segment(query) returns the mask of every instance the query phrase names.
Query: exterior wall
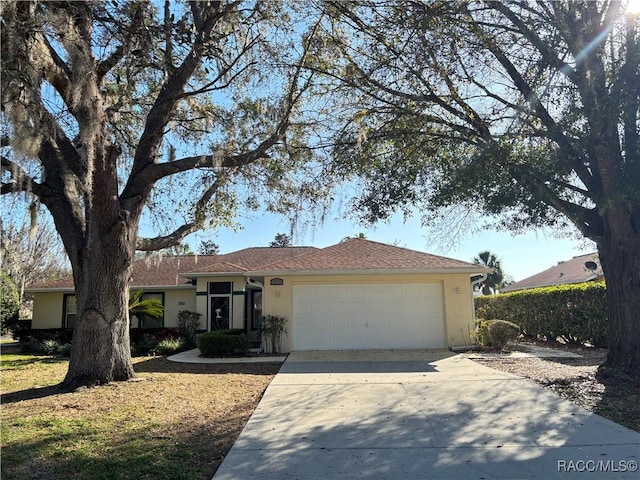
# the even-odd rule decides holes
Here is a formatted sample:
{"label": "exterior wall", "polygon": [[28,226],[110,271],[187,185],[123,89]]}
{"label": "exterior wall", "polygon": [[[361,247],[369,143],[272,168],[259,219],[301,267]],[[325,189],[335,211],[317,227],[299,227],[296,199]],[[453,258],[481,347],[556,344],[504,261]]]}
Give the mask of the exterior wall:
{"label": "exterior wall", "polygon": [[[32,324],[32,329],[62,328],[62,321],[63,303],[65,294],[60,292],[44,293],[34,293]],[[151,289],[144,291],[150,293],[164,293],[164,304],[165,308],[164,317],[164,327],[177,327],[177,315],[180,310],[196,310],[196,302],[195,289],[190,289],[155,290]]]}
{"label": "exterior wall", "polygon": [[287,329],[288,335],[284,336],[282,343],[283,351],[287,352],[291,351],[291,339],[293,335],[292,312],[293,305],[292,298],[292,287],[299,284],[390,283],[440,283],[443,287],[444,300],[445,334],[449,347],[470,344],[470,333],[473,329],[474,313],[472,291],[468,274],[412,275],[392,274],[394,275],[366,275],[280,276],[285,283],[280,286],[270,286],[270,280],[275,277],[265,277],[264,288],[264,314],[278,315],[287,317],[288,321]]}
{"label": "exterior wall", "polygon": [[[168,290],[164,291],[164,305],[165,309],[164,314],[164,326],[168,328],[173,328],[177,327],[177,316],[179,311],[183,310],[196,311],[196,300],[195,289]],[[200,328],[203,328],[203,319],[201,316],[200,323]]]}
{"label": "exterior wall", "polygon": [[62,317],[64,293],[59,292],[34,293],[32,322],[31,327],[34,329],[39,329],[62,328]]}
{"label": "exterior wall", "polygon": [[247,278],[243,277],[224,277],[216,276],[214,277],[201,277],[197,279],[196,297],[196,311],[202,315],[200,328],[210,330],[209,315],[209,305],[208,282],[232,282],[231,319],[231,328],[245,328],[245,299]]}

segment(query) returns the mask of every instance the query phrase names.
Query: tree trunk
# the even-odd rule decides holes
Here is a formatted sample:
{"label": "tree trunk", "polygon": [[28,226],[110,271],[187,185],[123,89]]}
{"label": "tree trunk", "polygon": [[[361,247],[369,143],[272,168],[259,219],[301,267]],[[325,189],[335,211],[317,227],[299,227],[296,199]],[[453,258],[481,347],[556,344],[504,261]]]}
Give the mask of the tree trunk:
{"label": "tree trunk", "polygon": [[64,381],[65,386],[73,388],[83,385],[94,385],[130,379],[135,375],[131,361],[128,306],[133,250],[131,239],[121,224],[89,244],[74,267],[77,303],[77,315],[74,330],[69,368]]}
{"label": "tree trunk", "polygon": [[599,258],[606,278],[609,319],[609,349],[606,361],[601,368],[600,373],[605,375],[623,373],[640,380],[640,233],[631,215],[618,212],[609,215],[607,219],[608,235],[598,243]]}

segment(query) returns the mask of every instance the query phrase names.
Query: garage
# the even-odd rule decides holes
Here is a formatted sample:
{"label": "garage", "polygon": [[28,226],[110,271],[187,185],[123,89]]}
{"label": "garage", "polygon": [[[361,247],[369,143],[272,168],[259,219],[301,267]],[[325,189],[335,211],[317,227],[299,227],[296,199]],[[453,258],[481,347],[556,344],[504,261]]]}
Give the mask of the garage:
{"label": "garage", "polygon": [[346,284],[309,284],[293,286],[292,350],[401,349],[425,349],[446,347],[442,284],[438,283],[394,283]]}

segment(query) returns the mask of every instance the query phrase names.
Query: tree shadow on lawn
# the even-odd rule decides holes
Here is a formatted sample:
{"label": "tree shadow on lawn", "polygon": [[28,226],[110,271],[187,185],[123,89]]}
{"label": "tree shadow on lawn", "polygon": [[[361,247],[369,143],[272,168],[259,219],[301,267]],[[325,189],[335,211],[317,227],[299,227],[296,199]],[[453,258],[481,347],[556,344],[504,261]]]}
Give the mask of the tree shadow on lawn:
{"label": "tree shadow on lawn", "polygon": [[183,363],[170,361],[165,357],[148,357],[148,359],[142,360],[138,360],[134,365],[134,369],[136,373],[176,373],[199,374],[240,374],[263,375],[274,375],[280,370],[281,364],[273,363],[239,363],[235,364],[223,363],[218,364],[214,363],[201,364]]}
{"label": "tree shadow on lawn", "polygon": [[50,386],[38,387],[7,393],[0,395],[0,404],[8,404],[23,401],[44,398],[50,396],[74,392],[73,390],[60,384]]}

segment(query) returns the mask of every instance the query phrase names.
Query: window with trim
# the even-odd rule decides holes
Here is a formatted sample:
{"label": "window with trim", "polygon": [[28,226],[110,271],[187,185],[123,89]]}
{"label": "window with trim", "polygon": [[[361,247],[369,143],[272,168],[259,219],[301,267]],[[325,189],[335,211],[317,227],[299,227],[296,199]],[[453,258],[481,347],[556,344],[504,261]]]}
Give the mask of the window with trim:
{"label": "window with trim", "polygon": [[63,311],[62,328],[74,328],[77,314],[77,305],[76,296],[73,294],[65,294],[63,298]]}
{"label": "window with trim", "polygon": [[[135,316],[134,314],[130,320],[131,327],[136,326],[140,328],[164,328],[164,313],[161,317],[155,318],[141,314],[136,314]],[[164,307],[164,303],[165,305],[164,293],[160,292],[146,292],[141,295],[141,300],[153,298],[158,298]]]}

